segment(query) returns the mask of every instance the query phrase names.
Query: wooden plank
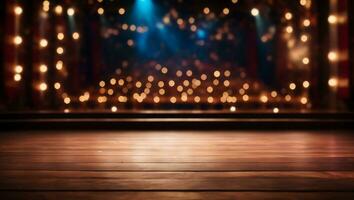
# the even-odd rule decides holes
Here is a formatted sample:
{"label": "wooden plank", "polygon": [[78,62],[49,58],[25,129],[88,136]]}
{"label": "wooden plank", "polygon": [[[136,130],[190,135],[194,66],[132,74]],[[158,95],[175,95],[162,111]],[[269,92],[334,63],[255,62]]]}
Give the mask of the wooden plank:
{"label": "wooden plank", "polygon": [[200,155],[196,156],[187,154],[185,155],[173,155],[175,156],[167,155],[117,155],[113,156],[107,155],[5,155],[0,157],[0,163],[33,163],[34,166],[37,163],[87,163],[91,162],[96,163],[163,163],[232,163],[254,163],[256,164],[260,162],[265,163],[272,163],[274,164],[281,163],[312,162],[317,163],[336,163],[340,165],[342,163],[354,163],[354,157],[326,157],[326,154],[322,157],[302,156],[295,157],[293,156],[284,156],[276,155],[278,156],[253,155],[245,156],[223,155]]}
{"label": "wooden plank", "polygon": [[4,199],[11,200],[36,200],[40,199],[55,200],[75,200],[79,199],[92,200],[100,199],[119,200],[156,200],[160,199],[177,200],[226,200],[235,199],[258,200],[269,200],[280,199],[285,200],[289,199],[316,200],[320,199],[323,200],[339,200],[354,199],[354,193],[328,192],[296,192],[298,193],[290,192],[135,192],[87,192],[89,191],[81,192],[69,192],[71,191],[63,192],[20,192],[16,191],[14,192],[0,192],[0,194]]}
{"label": "wooden plank", "polygon": [[210,179],[191,179],[187,180],[175,179],[139,179],[138,177],[134,179],[71,179],[73,178],[61,179],[44,178],[26,179],[8,179],[2,178],[0,181],[0,190],[16,190],[39,191],[52,190],[89,191],[117,191],[121,190],[138,191],[159,191],[163,190],[168,191],[192,191],[196,190],[201,191],[211,191],[215,190],[220,191],[298,191],[328,191],[349,192],[353,191],[354,185],[353,179],[329,180],[324,179],[308,178],[255,178],[256,177],[248,178],[218,179],[208,180]]}
{"label": "wooden plank", "polygon": [[32,171],[23,171],[11,170],[9,171],[0,171],[0,176],[4,178],[30,179],[31,178],[56,178],[61,179],[72,178],[77,179],[81,178],[85,179],[89,178],[114,179],[169,179],[213,179],[253,178],[251,177],[260,178],[311,178],[326,179],[330,180],[335,179],[354,179],[354,171],[344,171],[346,172],[330,171],[319,172],[311,171],[273,171],[269,172],[265,171],[255,172],[246,171],[240,172],[140,172],[142,171],[134,172],[127,172],[105,171]]}
{"label": "wooden plank", "polygon": [[260,162],[246,163],[177,163],[106,163],[41,163],[12,162],[14,163],[8,162],[0,163],[0,170],[47,170],[54,169],[60,171],[71,171],[75,170],[80,171],[90,171],[94,170],[99,171],[197,171],[201,172],[208,171],[353,171],[354,167],[353,163],[341,163],[339,164],[334,162],[330,163],[316,163],[309,161],[307,162],[283,163],[264,163]]}
{"label": "wooden plank", "polygon": [[82,172],[38,171],[10,171],[3,174],[0,183],[0,190],[88,190],[92,191],[113,190],[181,190],[185,191],[202,190],[206,191],[210,190],[227,191],[232,190],[247,191],[252,190],[265,191],[351,191],[354,186],[354,172],[221,172],[215,173],[207,172],[203,173],[197,172],[182,173],[170,172],[165,173],[159,172],[104,172]]}
{"label": "wooden plank", "polygon": [[124,199],[272,199],[276,198],[283,199],[348,199],[353,197],[354,179],[354,136],[344,132],[282,132],[218,132],[213,133],[191,132],[66,132],[37,132],[7,133],[0,135],[0,192],[9,199]]}

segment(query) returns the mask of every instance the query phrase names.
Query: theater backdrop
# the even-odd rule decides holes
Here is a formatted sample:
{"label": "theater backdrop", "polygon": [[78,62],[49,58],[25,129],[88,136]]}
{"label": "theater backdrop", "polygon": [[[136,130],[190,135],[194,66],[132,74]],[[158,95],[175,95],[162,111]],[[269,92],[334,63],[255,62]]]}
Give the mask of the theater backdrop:
{"label": "theater backdrop", "polygon": [[0,110],[9,111],[32,111],[47,110],[63,112],[109,112],[159,110],[178,110],[236,112],[266,112],[341,111],[349,110],[353,101],[353,55],[350,37],[353,28],[353,21],[348,0],[315,1],[307,0],[220,0],[216,1],[198,0],[194,1],[182,0],[137,0],[133,1],[95,0],[76,1],[70,0],[6,0],[0,2],[1,30]]}

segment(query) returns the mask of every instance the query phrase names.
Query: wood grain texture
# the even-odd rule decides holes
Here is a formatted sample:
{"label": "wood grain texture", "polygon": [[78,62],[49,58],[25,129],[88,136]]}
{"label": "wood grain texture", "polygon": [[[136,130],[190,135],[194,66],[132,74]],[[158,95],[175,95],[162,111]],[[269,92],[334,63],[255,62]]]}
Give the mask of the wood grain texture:
{"label": "wood grain texture", "polygon": [[354,136],[350,132],[332,131],[284,131],[270,132],[232,131],[228,132],[218,131],[207,132],[183,131],[124,132],[120,131],[35,131],[0,133],[0,195],[5,199],[149,199],[279,199],[354,199]]}

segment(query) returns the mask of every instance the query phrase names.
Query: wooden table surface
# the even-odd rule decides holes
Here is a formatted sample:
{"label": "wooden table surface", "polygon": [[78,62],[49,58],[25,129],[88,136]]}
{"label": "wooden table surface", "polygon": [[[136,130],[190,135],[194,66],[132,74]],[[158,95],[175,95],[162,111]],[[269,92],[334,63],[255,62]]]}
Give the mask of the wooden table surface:
{"label": "wooden table surface", "polygon": [[265,132],[249,131],[138,131],[75,131],[32,131],[0,133],[0,199],[24,199],[28,200],[47,199],[76,199],[149,200],[172,199],[287,199],[354,199],[354,134],[349,131],[269,131]]}

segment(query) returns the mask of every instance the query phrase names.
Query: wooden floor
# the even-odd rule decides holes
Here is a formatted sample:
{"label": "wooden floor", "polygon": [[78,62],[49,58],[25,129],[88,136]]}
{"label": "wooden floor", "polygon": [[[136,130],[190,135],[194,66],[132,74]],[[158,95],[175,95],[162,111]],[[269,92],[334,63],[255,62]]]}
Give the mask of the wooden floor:
{"label": "wooden floor", "polygon": [[35,132],[0,133],[0,199],[54,199],[75,200],[79,199],[142,200],[177,199],[332,199],[354,199],[354,134],[349,132],[301,131],[258,132],[244,131],[221,132],[216,131],[204,132],[180,131],[172,132],[148,132],[86,131],[43,132],[39,131]]}

